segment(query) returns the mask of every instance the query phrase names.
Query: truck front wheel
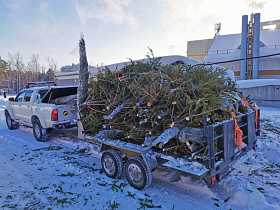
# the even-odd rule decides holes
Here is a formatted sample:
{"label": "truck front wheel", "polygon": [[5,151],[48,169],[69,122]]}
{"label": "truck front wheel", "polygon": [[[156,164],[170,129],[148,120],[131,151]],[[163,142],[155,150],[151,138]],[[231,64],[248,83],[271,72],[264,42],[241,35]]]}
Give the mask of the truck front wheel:
{"label": "truck front wheel", "polygon": [[125,172],[127,180],[130,184],[133,187],[137,189],[142,190],[150,185],[152,181],[152,176],[151,172],[147,167],[144,161],[141,157],[131,157],[126,163],[125,168]]}
{"label": "truck front wheel", "polygon": [[13,120],[7,110],[5,113],[6,118],[6,122],[7,126],[10,130],[14,130],[19,128],[19,124]]}
{"label": "truck front wheel", "polygon": [[40,121],[37,119],[36,118],[33,122],[33,133],[36,140],[41,142],[43,141],[47,141],[49,137],[49,135],[46,129],[44,129],[41,125]]}
{"label": "truck front wheel", "polygon": [[117,178],[121,176],[123,169],[123,163],[120,156],[117,151],[113,150],[107,150],[102,154],[101,161],[102,166],[103,170],[108,177],[113,178]]}

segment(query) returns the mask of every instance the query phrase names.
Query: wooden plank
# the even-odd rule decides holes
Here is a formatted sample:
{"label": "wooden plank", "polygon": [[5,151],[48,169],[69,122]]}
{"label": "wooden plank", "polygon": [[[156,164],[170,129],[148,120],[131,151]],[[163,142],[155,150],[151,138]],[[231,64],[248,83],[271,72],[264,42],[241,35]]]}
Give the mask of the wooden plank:
{"label": "wooden plank", "polygon": [[247,120],[248,124],[247,131],[248,141],[247,145],[249,146],[250,149],[252,147],[254,142],[256,138],[255,130],[256,132],[255,123],[255,112],[252,112],[247,114]]}
{"label": "wooden plank", "polygon": [[257,136],[260,136],[260,109],[258,109],[258,120],[257,127],[258,131],[256,133]]}
{"label": "wooden plank", "polygon": [[209,160],[209,168],[210,170],[214,168],[215,163],[214,156],[215,151],[214,150],[214,128],[213,126],[209,126],[208,129],[208,155],[210,159]]}
{"label": "wooden plank", "polygon": [[233,156],[234,156],[234,125],[234,121],[233,119],[224,123],[223,128],[223,132],[224,136],[223,140],[224,146],[224,159],[225,161],[229,159]]}

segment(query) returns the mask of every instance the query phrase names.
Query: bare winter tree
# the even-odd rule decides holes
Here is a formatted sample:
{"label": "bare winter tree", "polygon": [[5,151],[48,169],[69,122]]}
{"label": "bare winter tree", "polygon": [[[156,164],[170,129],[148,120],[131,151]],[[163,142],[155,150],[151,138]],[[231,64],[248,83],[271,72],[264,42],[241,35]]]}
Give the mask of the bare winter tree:
{"label": "bare winter tree", "polygon": [[45,74],[46,70],[46,68],[47,67],[43,66],[41,68],[42,73]]}
{"label": "bare winter tree", "polygon": [[57,72],[58,68],[58,64],[57,63],[54,59],[49,57],[45,57],[45,59],[48,63],[49,67],[48,69],[52,69],[53,71]]}
{"label": "bare winter tree", "polygon": [[55,79],[55,71],[51,69],[49,69],[46,73],[45,77],[42,79],[45,81],[54,81]]}
{"label": "bare winter tree", "polygon": [[42,70],[42,68],[39,63],[39,55],[37,54],[32,54],[30,58],[30,60],[27,65],[27,70],[31,71],[33,75],[33,78],[30,78],[31,80],[38,81],[38,79],[39,75]]}
{"label": "bare winter tree", "polygon": [[[5,62],[7,61],[1,59],[1,55],[0,57],[0,89],[6,89],[4,90],[8,89],[8,81],[9,83],[8,71],[10,70],[10,66],[9,66],[8,62]],[[1,94],[1,90],[0,91],[0,96]]]}
{"label": "bare winter tree", "polygon": [[8,62],[11,67],[13,70],[22,71],[24,70],[24,66],[23,59],[19,52],[17,52],[13,54],[9,53],[8,54],[8,58],[9,58]]}
{"label": "bare winter tree", "polygon": [[39,55],[37,54],[32,54],[30,58],[30,60],[27,65],[28,70],[30,70],[34,72],[39,72],[41,71],[41,67],[39,63]]}
{"label": "bare winter tree", "polygon": [[21,76],[23,69],[24,71],[25,66],[23,62],[23,59],[19,52],[13,53],[15,54],[8,53],[8,58],[9,58],[8,62],[11,68],[17,72],[16,77],[16,91],[19,92],[22,87],[23,82]]}
{"label": "bare winter tree", "polygon": [[0,58],[0,74],[1,78],[4,78],[4,76],[2,76],[10,70],[10,66],[9,65],[7,61],[6,63],[6,61],[1,59],[1,55]]}

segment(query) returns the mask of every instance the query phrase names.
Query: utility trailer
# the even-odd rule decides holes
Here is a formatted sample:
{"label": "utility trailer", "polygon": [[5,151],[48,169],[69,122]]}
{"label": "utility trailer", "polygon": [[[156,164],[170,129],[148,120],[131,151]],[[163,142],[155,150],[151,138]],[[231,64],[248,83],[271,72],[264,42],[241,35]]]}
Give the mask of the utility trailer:
{"label": "utility trailer", "polygon": [[[152,172],[159,167],[172,169],[184,174],[189,175],[204,182],[210,188],[217,182],[221,181],[224,178],[236,167],[249,158],[256,149],[256,144],[258,136],[260,136],[260,109],[257,115],[255,110],[244,114],[239,113],[237,116],[239,128],[243,131],[242,140],[242,147],[238,149],[235,145],[235,123],[234,119],[227,120],[222,122],[206,126],[204,126],[204,136],[207,138],[208,152],[207,156],[194,155],[193,157],[177,158],[171,155],[167,155],[163,152],[153,147],[146,147],[123,141],[105,138],[100,138],[86,135],[87,141],[93,141],[95,150],[102,154],[101,159],[102,168],[107,176],[111,178],[116,178],[120,177],[124,170],[127,179],[131,186],[137,189],[141,190],[148,187],[151,183],[152,179]],[[205,115],[204,120],[204,125],[207,125]]]}

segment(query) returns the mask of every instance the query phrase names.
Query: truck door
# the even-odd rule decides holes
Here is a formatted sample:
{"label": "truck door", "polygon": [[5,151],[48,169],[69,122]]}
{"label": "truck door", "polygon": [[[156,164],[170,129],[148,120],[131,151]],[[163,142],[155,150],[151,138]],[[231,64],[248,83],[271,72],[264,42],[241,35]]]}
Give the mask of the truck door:
{"label": "truck door", "polygon": [[23,100],[22,104],[21,104],[22,120],[26,122],[31,123],[31,111],[32,105],[31,107],[32,103],[31,98],[33,91],[34,90],[26,90]]}
{"label": "truck door", "polygon": [[25,92],[26,91],[23,91],[21,92],[16,96],[15,101],[11,103],[12,108],[14,116],[16,119],[21,120],[22,116],[21,107],[23,99]]}

